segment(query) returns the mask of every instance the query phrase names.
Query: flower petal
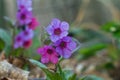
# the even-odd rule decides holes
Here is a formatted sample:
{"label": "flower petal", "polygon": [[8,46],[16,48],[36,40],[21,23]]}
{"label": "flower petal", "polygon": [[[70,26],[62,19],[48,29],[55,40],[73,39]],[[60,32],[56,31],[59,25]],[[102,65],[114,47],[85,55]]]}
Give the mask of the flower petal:
{"label": "flower petal", "polygon": [[69,24],[67,22],[63,21],[61,24],[61,27],[62,31],[66,31],[69,30]]}
{"label": "flower petal", "polygon": [[56,55],[52,54],[50,58],[50,61],[55,64],[58,62],[58,57]]}
{"label": "flower petal", "polygon": [[63,49],[63,53],[64,51],[63,56],[64,58],[68,58],[72,55],[71,51],[67,49]]}
{"label": "flower petal", "polygon": [[50,36],[51,35],[52,35],[54,31],[53,27],[51,26],[53,25],[49,25],[46,29],[46,30]]}
{"label": "flower petal", "polygon": [[21,9],[26,8],[28,11],[32,11],[32,0],[17,0],[17,4],[19,9]]}
{"label": "flower petal", "polygon": [[60,25],[60,20],[56,18],[54,18],[51,23],[51,24],[54,28],[58,28]]}
{"label": "flower petal", "polygon": [[51,35],[50,38],[52,41],[53,42],[57,42],[55,41],[59,40],[59,36],[53,35]]}
{"label": "flower petal", "polygon": [[68,35],[68,33],[69,32],[65,31],[60,34],[60,38],[62,38]]}
{"label": "flower petal", "polygon": [[49,56],[47,55],[43,55],[45,56],[41,56],[41,62],[44,63],[48,63],[49,61]]}
{"label": "flower petal", "polygon": [[21,33],[24,38],[24,40],[28,40],[33,38],[34,34],[33,30],[28,28],[24,31],[22,32]]}
{"label": "flower petal", "polygon": [[31,40],[24,41],[22,46],[25,48],[29,48],[32,44],[32,40],[30,39]]}
{"label": "flower petal", "polygon": [[77,44],[73,41],[72,41],[68,43],[67,48],[71,49],[69,50],[74,50],[75,49]]}
{"label": "flower petal", "polygon": [[33,16],[31,11],[28,11],[27,9],[23,9],[17,12],[17,21],[18,21],[20,25],[25,25],[30,23]]}
{"label": "flower petal", "polygon": [[70,42],[72,39],[73,38],[66,36],[68,37],[64,37],[62,40],[66,42]]}
{"label": "flower petal", "polygon": [[39,49],[38,47],[37,52],[42,55],[44,54],[44,48],[42,47],[40,48]]}
{"label": "flower petal", "polygon": [[22,46],[20,44],[16,42],[15,44],[14,42],[14,49],[16,49]]}
{"label": "flower petal", "polygon": [[54,45],[55,46],[59,46],[61,42],[61,40],[59,40],[55,42]]}
{"label": "flower petal", "polygon": [[61,48],[60,47],[56,47],[56,51],[59,55],[63,56],[63,52]]}

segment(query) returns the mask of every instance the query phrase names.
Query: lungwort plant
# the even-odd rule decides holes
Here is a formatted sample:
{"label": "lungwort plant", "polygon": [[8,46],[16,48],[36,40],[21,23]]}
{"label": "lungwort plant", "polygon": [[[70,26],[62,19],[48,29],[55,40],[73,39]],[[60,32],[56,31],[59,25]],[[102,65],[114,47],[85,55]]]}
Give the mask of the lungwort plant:
{"label": "lungwort plant", "polygon": [[[33,15],[32,8],[32,0],[17,0],[17,7],[18,9],[16,15],[16,20],[15,22],[10,19],[7,17],[5,17],[5,19],[10,27],[10,31],[6,32],[5,30],[0,29],[0,50],[2,51],[4,50],[6,54],[5,54],[9,60],[8,61],[14,65],[14,61],[10,61],[14,59],[12,58],[11,60],[11,56],[16,58],[23,59],[22,62],[25,61],[27,61],[34,65],[38,66],[39,67],[43,70],[46,75],[45,80],[75,80],[80,79],[76,77],[76,74],[70,74],[66,73],[62,68],[61,69],[60,62],[71,57],[74,52],[80,47],[80,43],[75,39],[67,35],[70,33],[68,32],[69,28],[69,24],[65,21],[60,21],[59,19],[55,18],[52,20],[50,24],[46,27],[44,31],[47,32],[48,36],[47,34],[47,44],[44,44],[42,40],[41,42],[39,39],[39,35],[44,36],[46,36],[46,34],[42,35],[41,35],[42,33],[38,35],[38,29],[40,32],[38,25],[39,27],[39,22],[35,16]],[[49,69],[47,65],[49,64],[55,66],[54,69]],[[28,64],[29,63],[25,62],[24,67]],[[26,68],[23,69],[26,69],[28,70],[28,68]],[[22,69],[24,68],[23,67],[19,67],[22,68]]]}

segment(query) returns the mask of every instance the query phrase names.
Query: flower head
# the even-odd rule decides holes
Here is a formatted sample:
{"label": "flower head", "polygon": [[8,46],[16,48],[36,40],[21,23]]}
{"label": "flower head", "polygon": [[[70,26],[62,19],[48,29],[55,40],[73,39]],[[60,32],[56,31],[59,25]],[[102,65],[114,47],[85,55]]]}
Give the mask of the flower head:
{"label": "flower head", "polygon": [[32,29],[26,28],[25,30],[21,32],[21,33],[23,37],[23,39],[24,41],[32,39],[34,35],[34,33]]}
{"label": "flower head", "polygon": [[33,35],[34,35],[32,30],[28,28],[27,30],[26,28],[26,30],[19,33],[15,38],[14,48],[17,48],[22,47],[27,48],[31,46],[32,42]]}
{"label": "flower head", "polygon": [[21,47],[23,43],[23,37],[21,33],[19,34],[15,37],[15,41],[14,46],[15,49]]}
{"label": "flower head", "polygon": [[72,51],[76,48],[76,44],[72,39],[71,37],[65,37],[61,39],[56,42],[55,41],[56,53],[57,51],[59,55],[65,58],[69,58],[72,54]]}
{"label": "flower head", "polygon": [[33,10],[32,9],[32,0],[17,0],[17,4],[19,11],[20,9],[24,9],[24,8],[28,10],[29,11]]}
{"label": "flower head", "polygon": [[28,40],[26,40],[24,41],[22,46],[25,48],[29,48],[30,47],[32,43],[32,39]]}
{"label": "flower head", "polygon": [[41,62],[43,63],[47,63],[52,62],[50,63],[56,64],[58,61],[58,55],[55,50],[52,46],[43,46],[45,47],[38,48],[37,52],[40,54],[41,54]]}
{"label": "flower head", "polygon": [[48,33],[50,36],[50,38],[52,42],[56,42],[57,40],[61,39],[66,36],[68,35],[69,24],[68,23],[64,21],[62,22],[58,19],[53,19],[51,23],[46,29]]}
{"label": "flower head", "polygon": [[37,28],[36,27],[40,24],[39,23],[35,17],[34,16],[31,20],[31,21],[28,25],[29,28],[33,30]]}
{"label": "flower head", "polygon": [[32,11],[32,0],[17,0],[17,3],[18,9],[16,17],[17,19],[17,25],[19,30],[20,28],[20,33],[16,36],[14,46],[14,48],[20,48],[18,47],[29,48],[30,47],[32,43],[32,39],[34,35],[33,30],[38,26],[38,22],[36,18],[34,16],[33,18]]}
{"label": "flower head", "polygon": [[30,23],[32,18],[32,12],[25,9],[22,9],[18,11],[17,14],[17,21],[18,21],[20,25],[25,25]]}

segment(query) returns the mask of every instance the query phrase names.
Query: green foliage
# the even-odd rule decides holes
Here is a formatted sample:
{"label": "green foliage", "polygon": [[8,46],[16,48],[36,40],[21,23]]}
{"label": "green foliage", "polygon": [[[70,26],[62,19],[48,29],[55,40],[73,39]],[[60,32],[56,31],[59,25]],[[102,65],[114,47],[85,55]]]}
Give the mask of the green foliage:
{"label": "green foliage", "polygon": [[101,64],[96,66],[96,69],[99,70],[103,70],[110,71],[115,69],[116,67],[114,61],[106,61],[108,62],[104,62]]}
{"label": "green foliage", "polygon": [[5,16],[4,17],[4,18],[6,22],[7,26],[9,26],[11,28],[15,28],[14,23],[9,17]]}
{"label": "green foliage", "polygon": [[41,68],[43,68],[47,69],[47,67],[43,64],[38,61],[33,59],[29,59],[30,62],[35,65]]}
{"label": "green foliage", "polygon": [[5,47],[5,43],[1,38],[0,41],[0,53]]}
{"label": "green foliage", "polygon": [[76,74],[74,74],[70,77],[69,78],[68,80],[76,80]]}
{"label": "green foliage", "polygon": [[12,43],[12,39],[10,34],[6,31],[2,29],[0,29],[0,45],[2,50],[8,51],[9,50],[8,47],[10,47]]}
{"label": "green foliage", "polygon": [[20,57],[18,56],[23,56],[24,53],[25,55],[24,50],[23,48],[12,49],[11,47],[10,55]]}
{"label": "green foliage", "polygon": [[30,48],[25,50],[24,52],[25,52],[24,56],[26,56],[36,60],[40,59],[40,56],[38,55],[36,49],[37,51],[37,49],[41,44],[41,42],[39,38],[40,32],[39,33],[40,29],[38,27],[34,32],[34,36],[32,44]]}
{"label": "green foliage", "polygon": [[120,24],[118,23],[113,22],[109,22],[107,23],[102,26],[102,30],[109,32],[116,32],[120,30],[119,27],[120,29]]}
{"label": "green foliage", "polygon": [[29,61],[34,64],[41,68],[45,73],[48,78],[48,80],[63,80],[61,76],[59,75],[61,74],[59,74],[56,72],[57,73],[49,71],[45,65],[35,60],[31,59]]}
{"label": "green foliage", "polygon": [[59,63],[58,62],[57,68],[58,66],[58,72],[60,75],[62,79],[62,80],[66,80],[66,77],[64,72],[63,72],[61,67]]}
{"label": "green foliage", "polygon": [[88,45],[90,46],[85,46],[85,47],[80,49],[79,52],[80,56],[84,59],[88,58],[95,55],[97,51],[104,49],[106,46],[106,44],[102,43],[95,43],[97,44]]}
{"label": "green foliage", "polygon": [[112,35],[116,38],[120,39],[119,36],[120,38],[120,23],[113,22],[110,22],[106,23],[106,24],[102,26],[102,30],[104,30],[104,31],[112,33]]}
{"label": "green foliage", "polygon": [[111,70],[115,68],[114,64],[112,63],[114,62],[108,62],[104,64],[103,67],[104,68],[108,70]]}
{"label": "green foliage", "polygon": [[88,75],[90,76],[85,76],[85,77],[78,79],[81,80],[105,80],[103,78],[93,75]]}
{"label": "green foliage", "polygon": [[63,80],[59,73],[55,72],[52,72],[47,69],[43,68],[42,69],[45,73],[49,80]]}
{"label": "green foliage", "polygon": [[74,74],[69,71],[63,71],[59,64],[57,64],[57,68],[58,68],[56,72],[53,72],[47,69],[47,67],[43,64],[35,60],[31,59],[28,60],[35,65],[36,65],[42,69],[45,73],[47,78],[47,80],[76,80],[76,74]]}
{"label": "green foliage", "polygon": [[76,80],[77,78],[76,74],[72,71],[70,70],[64,70],[64,74],[66,78],[66,80]]}
{"label": "green foliage", "polygon": [[119,60],[120,53],[118,52],[120,52],[118,48],[114,45],[109,45],[109,47],[107,48],[109,55],[108,53],[109,58],[113,61]]}
{"label": "green foliage", "polygon": [[[102,40],[104,41],[106,39],[105,35],[100,32],[101,31],[97,31],[90,29],[86,29],[76,28],[72,28],[69,35],[75,37],[78,41],[79,39],[81,43],[90,41],[95,39],[103,41]],[[108,38],[107,37],[107,39],[108,39]]]}

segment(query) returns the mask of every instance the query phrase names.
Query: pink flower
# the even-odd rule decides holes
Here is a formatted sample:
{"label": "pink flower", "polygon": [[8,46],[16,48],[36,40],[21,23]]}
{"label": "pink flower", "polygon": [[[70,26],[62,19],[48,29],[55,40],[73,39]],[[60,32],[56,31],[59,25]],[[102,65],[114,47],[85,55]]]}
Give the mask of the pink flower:
{"label": "pink flower", "polygon": [[51,23],[46,29],[48,33],[50,36],[50,38],[52,42],[56,42],[57,40],[61,39],[66,36],[68,35],[69,24],[68,23],[64,21],[62,22],[58,19],[53,19]]}
{"label": "pink flower", "polygon": [[39,23],[35,17],[34,16],[31,20],[31,21],[28,25],[29,28],[33,30],[37,28],[36,27],[40,24]]}
{"label": "pink flower", "polygon": [[29,48],[32,44],[32,40],[30,39],[31,40],[27,40],[23,42],[23,47],[25,48]]}
{"label": "pink flower", "polygon": [[72,51],[76,48],[76,44],[72,39],[71,37],[65,37],[61,39],[56,42],[55,41],[56,52],[61,56],[65,58],[69,58],[72,54]]}
{"label": "pink flower", "polygon": [[55,50],[52,46],[46,46],[38,48],[37,52],[41,55],[41,62],[43,63],[47,63],[52,62],[50,63],[56,64],[58,61],[58,55]]}
{"label": "pink flower", "polygon": [[25,25],[30,23],[32,18],[32,12],[25,9],[22,9],[18,11],[17,14],[17,20],[20,25]]}
{"label": "pink flower", "polygon": [[24,8],[28,10],[29,11],[33,10],[32,9],[32,0],[17,0],[17,5],[19,10],[24,9]]}

